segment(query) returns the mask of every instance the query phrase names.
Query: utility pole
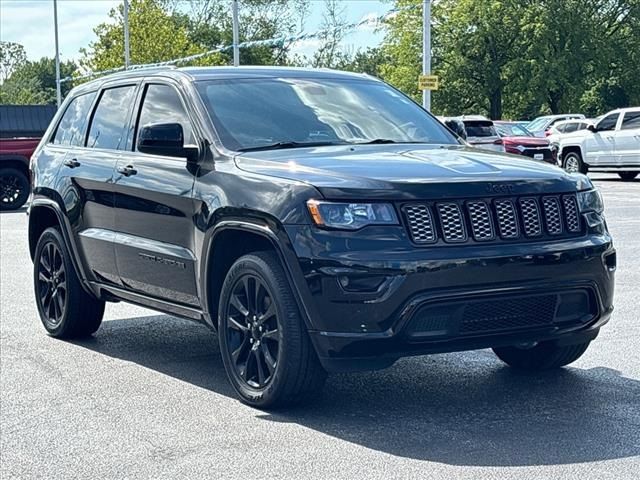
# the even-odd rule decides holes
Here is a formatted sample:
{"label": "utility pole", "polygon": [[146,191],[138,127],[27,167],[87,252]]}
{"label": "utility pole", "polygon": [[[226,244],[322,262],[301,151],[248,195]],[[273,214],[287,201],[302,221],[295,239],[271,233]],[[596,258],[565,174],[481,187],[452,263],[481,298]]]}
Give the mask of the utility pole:
{"label": "utility pole", "polygon": [[123,0],[124,20],[124,51],[125,69],[128,69],[130,65],[129,37],[129,18],[128,20],[129,12],[129,7],[128,0]]}
{"label": "utility pole", "polygon": [[59,42],[58,37],[58,29],[57,6],[57,0],[53,0],[54,16],[54,24],[55,46],[55,56],[56,78],[57,107],[59,108],[61,104],[61,95],[60,72]]}
{"label": "utility pole", "polygon": [[[422,71],[423,75],[431,75],[431,0],[423,0],[423,67]],[[423,92],[423,107],[430,112],[431,109],[431,91],[426,88]]]}
{"label": "utility pole", "polygon": [[239,36],[238,13],[238,0],[232,0],[232,6],[233,28],[233,64],[235,67],[239,66]]}

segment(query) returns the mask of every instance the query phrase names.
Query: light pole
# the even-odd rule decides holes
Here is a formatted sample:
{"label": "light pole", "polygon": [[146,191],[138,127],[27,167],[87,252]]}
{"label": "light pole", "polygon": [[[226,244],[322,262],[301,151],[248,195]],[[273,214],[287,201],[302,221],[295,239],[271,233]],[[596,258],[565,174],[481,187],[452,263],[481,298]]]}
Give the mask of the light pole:
{"label": "light pole", "polygon": [[239,36],[238,13],[238,0],[232,0],[232,6],[233,28],[233,64],[235,67],[239,66]]}
{"label": "light pole", "polygon": [[60,72],[59,44],[58,35],[58,29],[57,6],[57,0],[53,0],[54,16],[54,25],[55,47],[55,56],[56,78],[57,107],[59,108],[61,104],[61,95]]}
{"label": "light pole", "polygon": [[[431,0],[423,0],[423,66],[422,71],[423,75],[430,75],[431,71],[431,26],[430,22],[431,14]],[[423,107],[430,112],[431,109],[431,91],[427,89],[423,89]]]}
{"label": "light pole", "polygon": [[128,69],[130,64],[129,38],[129,23],[128,19],[129,13],[129,7],[128,0],[123,0],[124,22],[124,51],[125,69]]}

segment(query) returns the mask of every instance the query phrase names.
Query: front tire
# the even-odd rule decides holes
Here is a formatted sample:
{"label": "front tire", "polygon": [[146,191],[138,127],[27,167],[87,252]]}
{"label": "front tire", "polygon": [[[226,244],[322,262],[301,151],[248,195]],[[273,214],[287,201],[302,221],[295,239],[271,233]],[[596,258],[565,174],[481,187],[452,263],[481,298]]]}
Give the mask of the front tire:
{"label": "front tire", "polygon": [[637,176],[639,172],[619,172],[618,174],[623,181],[630,181],[634,180]]}
{"label": "front tire", "polygon": [[575,361],[582,356],[589,346],[590,342],[586,342],[572,345],[559,346],[552,342],[542,342],[532,348],[506,347],[493,348],[494,353],[506,364],[517,369],[532,371],[548,370],[560,368],[569,364]]}
{"label": "front tire", "polygon": [[40,237],[37,244],[34,257],[34,288],[39,315],[45,328],[50,335],[57,338],[73,338],[89,336],[97,331],[102,321],[105,306],[105,302],[97,299],[86,292],[82,287],[76,273],[62,235],[58,229],[52,227],[45,230]]}
{"label": "front tire", "polygon": [[225,369],[231,383],[243,402],[258,408],[273,408],[301,402],[312,398],[322,389],[326,375],[315,353],[284,271],[276,255],[270,252],[258,252],[239,258],[231,267],[225,279],[220,296],[218,328],[219,343]]}
{"label": "front tire", "polygon": [[563,168],[569,173],[581,173],[586,174],[588,171],[588,169],[584,163],[579,153],[572,151],[563,156]]}
{"label": "front tire", "polygon": [[30,189],[29,181],[24,172],[14,168],[4,168],[0,170],[0,210],[16,210],[23,206],[29,197]]}

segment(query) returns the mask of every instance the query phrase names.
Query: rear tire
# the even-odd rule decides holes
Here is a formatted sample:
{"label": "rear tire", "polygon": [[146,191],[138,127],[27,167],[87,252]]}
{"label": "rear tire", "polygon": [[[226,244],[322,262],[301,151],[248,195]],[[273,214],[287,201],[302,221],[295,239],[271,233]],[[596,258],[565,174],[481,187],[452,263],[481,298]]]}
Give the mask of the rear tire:
{"label": "rear tire", "polygon": [[563,346],[559,346],[552,342],[543,342],[532,348],[504,347],[492,348],[497,357],[511,367],[523,370],[534,371],[547,370],[560,368],[573,362],[582,356],[589,346],[590,342]]}
{"label": "rear tire", "polygon": [[271,252],[257,252],[240,258],[231,267],[222,286],[219,306],[218,335],[224,366],[231,383],[243,402],[258,408],[275,408],[306,401],[318,395],[324,384],[326,373],[320,364],[301,316],[286,276],[277,256]]}
{"label": "rear tire", "polygon": [[30,186],[28,178],[26,174],[20,170],[13,168],[2,168],[0,171],[0,210],[16,210],[23,206],[26,202],[30,193]]}
{"label": "rear tire", "polygon": [[580,173],[585,174],[588,172],[588,168],[584,163],[579,153],[572,151],[563,156],[563,160],[562,165],[565,170],[569,173]]}
{"label": "rear tire", "polygon": [[45,230],[40,237],[37,244],[34,257],[34,287],[36,302],[41,320],[45,328],[50,335],[57,338],[69,338],[86,337],[96,332],[100,326],[103,317],[105,302],[95,298],[83,289],[79,280],[62,236],[57,228],[52,227]]}
{"label": "rear tire", "polygon": [[631,181],[636,178],[639,172],[619,172],[618,174],[623,181]]}

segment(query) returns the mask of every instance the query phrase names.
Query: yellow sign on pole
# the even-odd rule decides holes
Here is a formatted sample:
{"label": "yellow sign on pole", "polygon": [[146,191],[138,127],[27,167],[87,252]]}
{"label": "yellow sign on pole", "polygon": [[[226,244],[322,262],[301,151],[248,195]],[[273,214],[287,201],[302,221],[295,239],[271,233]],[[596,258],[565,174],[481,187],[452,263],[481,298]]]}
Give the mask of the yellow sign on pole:
{"label": "yellow sign on pole", "polygon": [[418,85],[420,90],[438,90],[439,84],[439,79],[437,75],[420,75]]}

